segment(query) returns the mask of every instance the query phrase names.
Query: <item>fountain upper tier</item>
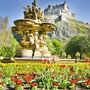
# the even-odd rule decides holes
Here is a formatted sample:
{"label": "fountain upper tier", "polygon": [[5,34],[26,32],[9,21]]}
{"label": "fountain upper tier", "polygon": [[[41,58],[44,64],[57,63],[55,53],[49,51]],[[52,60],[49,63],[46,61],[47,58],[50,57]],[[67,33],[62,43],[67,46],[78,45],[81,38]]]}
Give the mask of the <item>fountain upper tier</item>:
{"label": "fountain upper tier", "polygon": [[56,29],[56,26],[54,24],[48,23],[41,23],[34,21],[36,20],[26,19],[21,19],[14,21],[15,27],[14,25],[13,30],[15,30],[17,32],[23,31],[21,32],[25,31],[24,32],[26,31],[35,32],[38,31],[36,32],[40,31],[45,32],[50,32]]}

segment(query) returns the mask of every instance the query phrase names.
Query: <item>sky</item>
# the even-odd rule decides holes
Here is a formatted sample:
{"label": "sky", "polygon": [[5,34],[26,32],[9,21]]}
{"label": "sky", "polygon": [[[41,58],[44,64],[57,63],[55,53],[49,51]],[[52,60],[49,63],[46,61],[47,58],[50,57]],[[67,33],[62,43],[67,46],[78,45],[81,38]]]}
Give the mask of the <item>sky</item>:
{"label": "sky", "polygon": [[[9,17],[9,21],[10,25],[13,25],[13,21],[19,19],[23,18],[24,15],[23,14],[24,9],[22,8],[25,7],[28,3],[30,6],[33,1],[34,0],[0,0],[0,16],[5,17],[9,16],[7,17]],[[80,21],[82,21],[86,23],[88,23],[86,22],[90,23],[90,0],[67,0],[67,3],[70,9],[70,12],[71,10],[74,14],[75,12],[76,19]],[[37,0],[38,2],[38,7],[39,7],[43,10],[50,4],[51,5],[60,4],[64,2],[66,0]]]}

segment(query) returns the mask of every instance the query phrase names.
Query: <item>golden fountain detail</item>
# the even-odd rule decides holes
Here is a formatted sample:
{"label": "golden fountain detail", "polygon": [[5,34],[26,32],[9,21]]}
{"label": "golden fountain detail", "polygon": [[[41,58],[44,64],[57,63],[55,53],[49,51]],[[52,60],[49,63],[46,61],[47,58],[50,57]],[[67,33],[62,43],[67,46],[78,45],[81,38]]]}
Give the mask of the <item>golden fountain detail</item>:
{"label": "golden fountain detail", "polygon": [[22,48],[20,49],[22,50],[19,50],[21,54],[18,56],[24,57],[39,58],[46,57],[50,57],[51,55],[50,50],[49,52],[47,46],[45,42],[45,37],[47,32],[50,32],[56,29],[56,26],[50,23],[44,23],[44,17],[43,13],[40,8],[37,7],[37,5],[36,0],[34,0],[34,2],[32,4],[32,8],[28,5],[23,9],[25,9],[24,12],[24,19],[21,19],[14,21],[15,26],[12,27],[12,31],[14,34],[14,36],[17,35],[16,40],[17,38]]}

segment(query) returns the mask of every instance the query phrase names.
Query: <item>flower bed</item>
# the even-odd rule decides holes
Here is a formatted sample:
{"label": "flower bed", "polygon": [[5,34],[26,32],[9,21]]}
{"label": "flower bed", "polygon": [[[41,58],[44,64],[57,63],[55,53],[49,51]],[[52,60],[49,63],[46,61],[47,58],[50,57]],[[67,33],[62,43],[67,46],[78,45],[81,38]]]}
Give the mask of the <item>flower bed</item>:
{"label": "flower bed", "polygon": [[[90,89],[90,63],[85,63],[69,64],[64,64],[66,65],[60,64],[51,64],[47,62],[45,63],[20,63],[22,64],[17,63],[5,64],[0,63],[0,88],[2,88],[6,86],[6,88],[18,88],[15,90],[23,90],[23,87],[26,90],[40,90],[45,89],[43,90],[52,89],[50,90],[68,89],[70,90],[71,89],[75,90],[76,89],[78,90],[80,88],[86,89]],[[0,89],[1,90],[6,90],[4,89]],[[40,89],[37,89],[38,88]]]}

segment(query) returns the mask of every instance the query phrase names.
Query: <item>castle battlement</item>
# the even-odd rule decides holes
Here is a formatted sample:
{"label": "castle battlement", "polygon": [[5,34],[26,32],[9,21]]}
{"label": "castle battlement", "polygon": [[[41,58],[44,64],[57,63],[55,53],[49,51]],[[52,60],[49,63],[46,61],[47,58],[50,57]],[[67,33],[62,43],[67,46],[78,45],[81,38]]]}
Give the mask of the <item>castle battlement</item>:
{"label": "castle battlement", "polygon": [[[63,20],[66,21],[68,17],[70,19],[75,19],[75,14],[71,12],[68,6],[66,0],[64,3],[57,5],[58,4],[54,5],[48,5],[48,6],[44,11],[44,15],[48,20],[49,19],[50,22],[50,17],[52,19],[55,20],[60,19],[62,22]],[[53,17],[54,18],[52,18],[52,17]],[[51,20],[51,21],[52,21],[53,20]],[[49,18],[48,18],[48,17],[49,17]]]}

